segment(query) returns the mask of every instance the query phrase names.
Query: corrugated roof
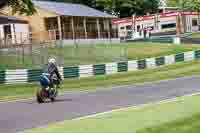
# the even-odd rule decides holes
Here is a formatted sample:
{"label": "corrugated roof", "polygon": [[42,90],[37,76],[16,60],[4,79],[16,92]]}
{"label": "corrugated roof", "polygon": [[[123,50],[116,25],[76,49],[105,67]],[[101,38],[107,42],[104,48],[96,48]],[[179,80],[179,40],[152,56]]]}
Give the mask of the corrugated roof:
{"label": "corrugated roof", "polygon": [[33,3],[37,6],[43,9],[53,12],[57,13],[55,14],[70,16],[80,16],[93,17],[97,17],[112,18],[116,18],[116,16],[111,15],[107,13],[105,13],[101,11],[94,9],[84,5],[79,4],[75,4],[59,2],[42,1],[38,1],[34,0]]}

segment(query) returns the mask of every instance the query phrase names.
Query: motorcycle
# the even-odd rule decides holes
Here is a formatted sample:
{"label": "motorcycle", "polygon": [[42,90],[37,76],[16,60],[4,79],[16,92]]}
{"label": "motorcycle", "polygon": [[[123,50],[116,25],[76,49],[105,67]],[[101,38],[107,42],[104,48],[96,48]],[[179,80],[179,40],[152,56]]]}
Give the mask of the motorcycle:
{"label": "motorcycle", "polygon": [[54,102],[58,94],[59,82],[58,78],[55,76],[53,76],[52,80],[53,84],[53,88],[54,89],[50,88],[50,81],[48,77],[50,75],[46,74],[42,74],[40,78],[40,83],[41,87],[37,90],[36,97],[38,103],[44,103],[46,99],[50,99],[52,103],[53,102]]}

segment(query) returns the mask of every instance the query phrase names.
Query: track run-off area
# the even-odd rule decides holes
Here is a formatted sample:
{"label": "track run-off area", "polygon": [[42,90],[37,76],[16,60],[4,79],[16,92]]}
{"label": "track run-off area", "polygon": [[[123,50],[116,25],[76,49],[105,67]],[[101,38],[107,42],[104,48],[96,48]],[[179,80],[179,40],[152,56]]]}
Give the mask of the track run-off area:
{"label": "track run-off area", "polygon": [[144,85],[131,85],[115,87],[105,90],[97,89],[97,91],[85,92],[69,92],[64,94],[58,97],[55,103],[48,102],[43,104],[38,104],[35,99],[31,100],[25,100],[14,102],[4,102],[0,103],[0,131],[3,133],[14,133],[22,131],[33,128],[44,126],[48,124],[66,120],[69,120],[78,118],[103,112],[105,112],[117,109],[135,106],[139,106],[139,105],[162,101],[168,99],[172,99],[178,97],[192,94],[200,92],[200,86],[199,88],[200,80],[200,76],[194,76],[190,77],[187,77],[175,79],[143,84]]}

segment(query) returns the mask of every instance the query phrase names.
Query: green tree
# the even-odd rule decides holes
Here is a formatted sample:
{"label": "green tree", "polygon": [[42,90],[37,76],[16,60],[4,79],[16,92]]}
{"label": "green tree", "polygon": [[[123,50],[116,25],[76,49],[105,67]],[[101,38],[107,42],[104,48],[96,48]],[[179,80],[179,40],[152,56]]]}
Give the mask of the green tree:
{"label": "green tree", "polygon": [[7,6],[11,7],[13,15],[14,14],[17,12],[21,14],[32,15],[36,12],[36,8],[35,10],[34,5],[31,0],[1,0],[0,5],[0,7],[2,7],[6,5],[9,5]]}
{"label": "green tree", "polygon": [[167,6],[173,7],[177,7],[177,5],[179,1],[180,0],[167,0],[166,3]]}
{"label": "green tree", "polygon": [[153,13],[157,12],[158,7],[159,3],[159,0],[97,0],[96,3],[97,3],[97,7],[100,7],[105,11],[110,13],[119,14],[120,17],[130,17],[134,14],[136,13],[138,15],[143,15],[149,13]]}
{"label": "green tree", "polygon": [[166,0],[167,6],[174,7],[178,7],[180,11],[187,10],[188,10],[188,4],[190,4],[190,1],[189,3],[190,0],[167,0],[167,2]]}

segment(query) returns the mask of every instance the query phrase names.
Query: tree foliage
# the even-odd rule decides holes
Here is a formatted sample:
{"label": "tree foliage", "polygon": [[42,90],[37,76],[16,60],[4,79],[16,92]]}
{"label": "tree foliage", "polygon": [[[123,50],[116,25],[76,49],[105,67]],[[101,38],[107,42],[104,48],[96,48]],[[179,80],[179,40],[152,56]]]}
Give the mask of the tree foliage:
{"label": "tree foliage", "polygon": [[36,8],[35,10],[34,5],[32,1],[30,0],[1,0],[0,5],[0,7],[7,5],[10,7],[11,7],[13,15],[14,14],[17,12],[21,14],[32,15],[36,12]]}
{"label": "tree foliage", "polygon": [[187,10],[188,8],[188,6],[189,0],[167,0],[167,5],[171,7],[177,7],[181,10]]}
{"label": "tree foliage", "polygon": [[200,0],[167,0],[167,5],[170,6],[179,7],[179,9],[184,10],[192,11],[196,11],[200,10]]}
{"label": "tree foliage", "polygon": [[116,14],[114,15],[119,15],[121,17],[129,17],[136,13],[138,15],[143,15],[149,13],[154,13],[158,11],[159,1],[160,0],[97,0],[96,3],[97,3],[97,7],[100,7],[105,11],[109,13]]}
{"label": "tree foliage", "polygon": [[200,0],[189,0],[189,4],[188,2],[189,6],[188,8],[194,11],[198,11],[199,13],[200,9]]}

